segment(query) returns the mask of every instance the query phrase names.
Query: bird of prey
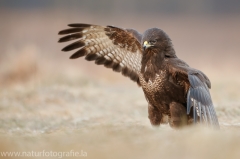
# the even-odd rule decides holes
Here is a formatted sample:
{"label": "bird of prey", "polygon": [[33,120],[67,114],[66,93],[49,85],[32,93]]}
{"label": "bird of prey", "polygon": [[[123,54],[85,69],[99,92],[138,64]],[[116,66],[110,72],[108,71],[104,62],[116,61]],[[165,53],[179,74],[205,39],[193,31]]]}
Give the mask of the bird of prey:
{"label": "bird of prey", "polygon": [[211,84],[207,76],[202,72],[196,69],[192,68],[186,63],[177,57],[170,38],[163,30],[156,28],[152,28],[148,29],[142,34],[133,29],[125,29],[113,26],[104,26],[78,23],[74,24],[68,24],[69,28],[59,32],[59,35],[65,35],[59,39],[59,42],[65,42],[77,40],[63,48],[62,51],[69,51],[77,49],[77,51],[69,58],[74,59],[84,56],[87,61],[94,61],[98,65],[103,65],[108,68],[112,68],[114,71],[119,72],[128,77],[142,88],[148,103],[148,116],[152,125],[157,126],[163,123],[168,123],[173,128],[179,128],[186,125],[191,125],[197,123],[202,123],[214,128],[219,128],[218,120],[211,98],[209,90],[211,88]]}

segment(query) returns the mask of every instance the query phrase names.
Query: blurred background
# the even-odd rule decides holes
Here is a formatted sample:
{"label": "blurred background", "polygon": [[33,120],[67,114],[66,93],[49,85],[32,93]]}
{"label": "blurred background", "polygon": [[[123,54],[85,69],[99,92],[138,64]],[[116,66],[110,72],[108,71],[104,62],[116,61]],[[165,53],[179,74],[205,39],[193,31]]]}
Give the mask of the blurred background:
{"label": "blurred background", "polygon": [[[77,70],[77,72],[96,75],[97,78],[107,80],[104,73],[108,73],[112,70],[107,70],[102,67],[98,67],[91,63],[86,62],[82,59],[72,61],[67,59],[70,55],[69,53],[64,53],[59,50],[66,44],[58,44],[57,41],[59,37],[57,34],[59,30],[65,29],[69,23],[90,23],[102,25],[113,25],[125,28],[133,28],[141,32],[151,27],[157,27],[163,29],[172,38],[178,57],[184,60],[191,66],[199,69],[206,73],[212,80],[221,80],[239,81],[237,77],[239,68],[238,55],[240,48],[239,42],[240,40],[240,22],[239,18],[240,12],[240,2],[236,1],[203,0],[196,2],[192,2],[185,0],[178,2],[172,0],[168,1],[149,0],[151,1],[124,0],[120,1],[104,0],[95,1],[85,0],[78,1],[74,0],[65,1],[61,0],[44,0],[40,1],[34,0],[23,0],[19,1],[13,0],[0,0],[0,17],[2,21],[0,31],[1,35],[0,60],[1,65],[5,63],[10,65],[10,61],[15,60],[13,64],[28,65],[19,60],[33,60],[34,67],[28,68],[31,73],[35,74],[45,67],[52,72],[51,65],[55,71],[65,73],[64,68],[74,66],[71,71]],[[120,75],[112,73],[108,74],[117,80],[122,81],[123,79]],[[1,76],[1,83],[11,80],[6,77]],[[2,66],[0,71],[6,73],[11,70],[4,70]],[[55,67],[60,63],[63,68]]]}
{"label": "blurred background", "polygon": [[[202,153],[199,158],[211,158],[224,149],[224,145],[232,150],[227,149],[216,158],[238,158],[240,154],[234,148],[240,145],[239,135],[240,121],[240,61],[240,1],[230,0],[206,0],[192,1],[186,0],[178,1],[170,0],[166,1],[160,0],[99,0],[95,1],[91,0],[0,0],[0,118],[1,150],[12,150],[11,145],[16,150],[26,151],[30,149],[39,150],[45,149],[68,150],[67,146],[60,146],[55,142],[64,143],[71,136],[68,142],[71,148],[80,148],[88,150],[90,157],[108,158],[120,158],[124,157],[123,151],[133,158],[145,158],[146,156],[159,157],[158,151],[165,152],[175,143],[176,153],[162,155],[168,158],[175,158],[181,155],[185,158],[194,156],[199,153],[193,150],[189,154],[187,150],[192,148],[192,142],[201,143],[195,145]],[[152,128],[147,117],[147,105],[142,90],[134,83],[120,74],[83,59],[69,60],[71,53],[60,52],[66,44],[57,43],[59,37],[58,32],[66,28],[69,23],[87,23],[103,25],[113,25],[125,28],[133,28],[142,33],[150,27],[158,27],[165,31],[172,39],[177,56],[193,67],[202,71],[209,77],[212,83],[211,95],[218,115],[222,131],[218,133],[199,128],[190,129],[177,133],[167,126],[163,126],[158,129]],[[107,149],[111,151],[120,150],[121,152],[109,156]],[[210,153],[203,145],[214,147]],[[163,140],[168,140],[168,144],[159,145]],[[215,147],[217,141],[223,146]],[[177,150],[177,146],[183,146],[187,147]],[[181,138],[182,134],[190,138]],[[118,146],[110,146],[118,142]],[[15,138],[20,135],[24,137]],[[194,136],[196,131],[198,136]]]}

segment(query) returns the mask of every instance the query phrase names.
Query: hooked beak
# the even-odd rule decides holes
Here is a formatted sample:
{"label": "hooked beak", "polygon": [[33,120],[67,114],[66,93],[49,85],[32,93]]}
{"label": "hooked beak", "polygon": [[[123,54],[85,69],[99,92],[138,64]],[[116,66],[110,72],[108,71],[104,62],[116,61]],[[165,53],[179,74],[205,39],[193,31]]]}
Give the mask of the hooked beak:
{"label": "hooked beak", "polygon": [[145,41],[143,44],[143,50],[145,50],[150,47],[153,46],[149,44],[148,41]]}

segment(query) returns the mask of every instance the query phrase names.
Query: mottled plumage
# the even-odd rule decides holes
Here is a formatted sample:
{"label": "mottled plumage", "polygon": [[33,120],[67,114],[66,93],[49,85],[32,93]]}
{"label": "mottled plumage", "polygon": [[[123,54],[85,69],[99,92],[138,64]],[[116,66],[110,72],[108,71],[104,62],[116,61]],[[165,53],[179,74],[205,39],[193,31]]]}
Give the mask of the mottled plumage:
{"label": "mottled plumage", "polygon": [[87,24],[70,24],[70,28],[59,32],[60,35],[66,35],[60,39],[59,42],[65,42],[75,40],[77,41],[63,48],[62,51],[69,51],[79,49],[69,58],[73,59],[84,56],[86,60],[93,61],[99,65],[103,65],[108,68],[112,68],[113,70],[121,73],[137,83],[143,89],[148,105],[149,118],[152,125],[159,125],[162,123],[169,123],[171,127],[175,128],[194,123],[204,123],[212,127],[219,128],[218,120],[214,108],[209,91],[211,85],[209,80],[205,74],[200,71],[190,67],[176,56],[171,40],[165,32],[157,28],[152,28],[145,31],[142,35],[133,29],[124,29],[112,26],[103,26]]}

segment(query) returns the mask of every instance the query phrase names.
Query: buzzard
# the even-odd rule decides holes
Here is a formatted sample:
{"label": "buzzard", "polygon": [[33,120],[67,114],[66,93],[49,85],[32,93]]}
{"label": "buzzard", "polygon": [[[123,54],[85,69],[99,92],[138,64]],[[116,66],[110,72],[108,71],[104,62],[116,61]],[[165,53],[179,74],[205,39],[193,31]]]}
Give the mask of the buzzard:
{"label": "buzzard", "polygon": [[65,35],[59,39],[59,42],[65,42],[77,40],[63,48],[62,51],[69,51],[77,49],[77,51],[69,58],[74,59],[84,56],[87,61],[94,61],[98,65],[103,65],[108,68],[112,68],[114,71],[119,72],[128,77],[142,88],[148,103],[148,112],[150,121],[152,125],[157,126],[163,123],[169,123],[171,127],[176,128],[197,123],[202,123],[214,128],[219,128],[218,118],[217,118],[211,98],[209,90],[211,88],[211,84],[207,76],[202,72],[196,69],[189,67],[189,65],[177,57],[170,38],[163,30],[156,28],[151,28],[147,30],[142,34],[133,29],[125,29],[113,26],[104,26],[78,23],[74,24],[68,24],[69,28],[59,32],[59,35]]}

